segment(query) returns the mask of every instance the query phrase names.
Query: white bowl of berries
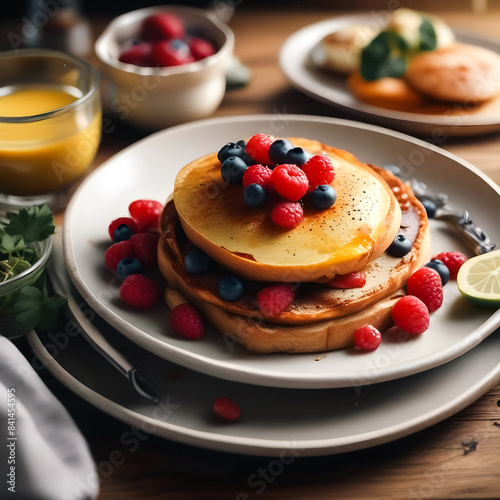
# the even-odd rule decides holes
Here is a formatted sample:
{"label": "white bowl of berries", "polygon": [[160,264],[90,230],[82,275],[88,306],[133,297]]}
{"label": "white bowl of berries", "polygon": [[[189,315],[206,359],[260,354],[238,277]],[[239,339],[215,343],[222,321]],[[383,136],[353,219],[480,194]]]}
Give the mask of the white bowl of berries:
{"label": "white bowl of berries", "polygon": [[217,109],[224,95],[226,86],[225,72],[233,57],[234,35],[228,26],[217,18],[213,11],[179,6],[161,6],[141,9],[129,12],[114,19],[105,29],[96,42],[95,47],[96,54],[102,64],[102,70],[106,87],[104,93],[105,104],[115,116],[133,125],[150,130],[157,130],[181,123],[208,117]]}

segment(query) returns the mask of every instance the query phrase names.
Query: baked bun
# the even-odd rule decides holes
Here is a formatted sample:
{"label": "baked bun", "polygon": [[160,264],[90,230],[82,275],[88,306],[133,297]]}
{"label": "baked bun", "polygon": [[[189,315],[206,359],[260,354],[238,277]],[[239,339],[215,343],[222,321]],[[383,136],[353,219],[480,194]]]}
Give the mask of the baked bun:
{"label": "baked bun", "polygon": [[332,184],[337,192],[337,202],[330,209],[318,210],[305,200],[303,222],[291,231],[273,223],[269,215],[273,200],[256,210],[250,210],[243,199],[241,186],[223,182],[220,173],[220,164],[215,153],[208,155],[185,166],[176,177],[173,198],[180,221],[188,239],[218,262],[223,262],[227,269],[245,278],[255,281],[297,282],[328,281],[336,275],[359,270],[386,250],[400,229],[401,209],[392,190],[379,174],[347,152],[308,139],[290,138],[292,143],[310,153],[326,155],[331,158],[335,171],[335,179]]}
{"label": "baked bun", "polygon": [[408,69],[405,75],[405,79],[416,91],[434,99],[458,103],[480,103],[491,99],[500,93],[500,55],[490,50],[478,46],[456,43],[449,46],[422,53],[410,61]]}
{"label": "baked bun", "polygon": [[333,32],[325,36],[319,43],[312,53],[313,62],[318,66],[339,73],[347,74],[356,70],[359,66],[361,49],[369,43],[379,30],[374,31],[374,26],[366,25],[351,25]]}

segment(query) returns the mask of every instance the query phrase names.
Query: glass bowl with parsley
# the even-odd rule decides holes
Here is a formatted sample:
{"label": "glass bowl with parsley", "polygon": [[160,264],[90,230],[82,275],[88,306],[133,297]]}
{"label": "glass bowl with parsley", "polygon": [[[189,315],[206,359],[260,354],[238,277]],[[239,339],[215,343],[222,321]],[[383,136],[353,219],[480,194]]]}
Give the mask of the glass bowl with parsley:
{"label": "glass bowl with parsley", "polygon": [[57,295],[50,296],[47,290],[46,275],[45,271],[52,249],[51,235],[55,229],[52,213],[47,205],[19,209],[18,213],[9,214],[4,218],[0,219],[0,334],[11,339],[23,335],[35,327],[46,328],[51,326],[57,319],[57,310],[67,300]]}

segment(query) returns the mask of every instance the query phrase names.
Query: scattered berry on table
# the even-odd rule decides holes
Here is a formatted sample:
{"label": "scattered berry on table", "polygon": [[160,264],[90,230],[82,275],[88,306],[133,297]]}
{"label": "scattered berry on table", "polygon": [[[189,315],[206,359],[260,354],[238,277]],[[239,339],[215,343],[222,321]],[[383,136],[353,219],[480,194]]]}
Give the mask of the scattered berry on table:
{"label": "scattered berry on table", "polygon": [[114,239],[116,229],[121,225],[125,225],[129,227],[134,234],[139,231],[138,226],[135,220],[130,217],[120,217],[115,219],[109,224],[108,229],[108,233],[111,239],[116,242]]}
{"label": "scattered berry on table", "polygon": [[293,228],[299,225],[303,220],[303,209],[300,203],[282,200],[278,202],[271,211],[271,219],[276,224],[284,227]]}
{"label": "scattered berry on table", "polygon": [[153,57],[153,48],[152,44],[146,42],[142,42],[134,45],[127,49],[122,52],[119,57],[119,61],[123,63],[136,65],[142,67],[152,67],[156,66],[156,62]]}
{"label": "scattered berry on table", "polygon": [[436,204],[433,201],[425,199],[427,200],[422,200],[421,202],[424,207],[426,211],[427,217],[430,219],[434,218],[436,213],[437,208]]}
{"label": "scattered berry on table", "polygon": [[270,168],[259,164],[254,165],[250,165],[244,172],[242,180],[243,187],[246,187],[251,184],[258,184],[263,187],[267,191],[272,191],[272,183],[271,179],[272,171]]}
{"label": "scattered berry on table", "polygon": [[264,315],[272,317],[277,316],[283,312],[293,301],[295,295],[291,285],[287,284],[282,284],[278,285],[270,286],[259,291],[257,295],[257,302],[260,309]]}
{"label": "scattered berry on table", "polygon": [[275,139],[272,135],[267,135],[262,133],[258,133],[251,137],[248,141],[246,147],[246,152],[256,161],[253,163],[257,163],[270,166],[272,163],[269,157],[269,150],[271,146]]}
{"label": "scattered berry on table", "polygon": [[399,166],[392,164],[386,164],[381,167],[388,171],[392,173],[394,175],[398,177],[401,176],[401,170]]}
{"label": "scattered berry on table", "polygon": [[214,47],[212,43],[205,39],[198,37],[192,37],[189,41],[189,48],[195,60],[199,60],[203,59],[212,55],[216,52]]}
{"label": "scattered berry on table", "polygon": [[231,275],[225,275],[220,281],[218,286],[219,294],[222,299],[226,301],[232,302],[237,300],[243,295],[244,291],[244,287],[242,282],[237,276]]}
{"label": "scattered berry on table", "polygon": [[173,13],[161,13],[146,17],[142,22],[140,34],[141,39],[149,41],[156,41],[166,39],[173,39],[182,38],[185,33],[185,27],[181,18]]}
{"label": "scattered berry on table", "polygon": [[433,312],[441,307],[443,300],[443,287],[440,275],[436,270],[429,267],[422,267],[413,273],[407,281],[407,294],[418,297],[427,307],[429,312]]}
{"label": "scattered berry on table", "polygon": [[150,230],[157,230],[159,227],[160,219],[163,209],[163,204],[155,200],[139,199],[141,200],[136,200],[131,203],[128,208],[131,216],[136,222],[139,230],[134,232],[142,232]]}
{"label": "scattered berry on table", "polygon": [[287,164],[288,163],[294,164],[298,166],[302,166],[310,159],[310,155],[306,152],[300,147],[295,147],[287,151],[285,160]]}
{"label": "scattered berry on table", "polygon": [[306,175],[298,166],[290,164],[283,164],[277,166],[272,172],[271,180],[274,189],[279,195],[288,200],[293,201],[298,201],[307,192],[308,186],[308,179]]}
{"label": "scattered berry on table", "polygon": [[150,279],[141,274],[130,274],[122,283],[120,289],[120,296],[126,303],[135,308],[140,309],[148,309],[153,307],[157,303],[159,296],[158,288],[154,282]]}
{"label": "scattered berry on table", "polygon": [[256,183],[248,185],[244,190],[244,195],[243,193],[244,200],[246,204],[252,207],[256,207],[260,206],[265,202],[267,197],[267,193],[265,189],[260,185]]}
{"label": "scattered berry on table", "polygon": [[107,249],[104,256],[104,261],[107,268],[113,271],[116,271],[119,262],[123,259],[129,257],[135,257],[135,250],[133,245],[130,240],[125,240],[113,244],[109,247]]}
{"label": "scattered berry on table", "polygon": [[277,165],[279,164],[288,163],[287,158],[286,160],[286,155],[288,151],[294,148],[292,143],[286,139],[276,139],[271,145],[269,149],[269,157],[272,163]]}
{"label": "scattered berry on table", "polygon": [[336,191],[333,187],[328,184],[319,184],[311,193],[311,201],[314,206],[321,209],[325,209],[329,208],[335,204],[337,197]]}
{"label": "scattered berry on table", "polygon": [[232,156],[223,161],[221,168],[221,175],[223,179],[227,182],[231,184],[241,184],[242,182],[244,172],[247,168],[247,163],[241,158],[236,156]]}
{"label": "scattered berry on table", "polygon": [[188,274],[202,274],[207,272],[211,270],[213,266],[213,262],[209,255],[205,252],[199,248],[193,248],[187,252],[184,259],[185,269]]}
{"label": "scattered berry on table", "polygon": [[428,262],[425,266],[436,270],[439,274],[441,278],[442,283],[443,287],[448,282],[450,277],[450,273],[448,268],[441,260],[437,259],[433,259]]}
{"label": "scattered berry on table", "polygon": [[309,184],[308,191],[311,192],[319,185],[324,184],[329,184],[334,180],[335,176],[333,164],[329,157],[322,155],[313,155],[307,162],[302,165],[302,169],[307,176]]}
{"label": "scattered berry on table", "polygon": [[355,271],[342,275],[337,275],[328,282],[327,285],[333,288],[359,288],[363,287],[366,283],[366,273],[359,271]]}
{"label": "scattered berry on table", "polygon": [[204,330],[204,322],[196,309],[190,304],[186,303],[182,303],[173,308],[170,314],[169,322],[173,330],[178,334],[186,338],[193,340],[199,339],[203,336]]}
{"label": "scattered berry on table", "polygon": [[392,317],[395,324],[397,326],[411,335],[417,335],[423,333],[428,329],[430,320],[427,306],[418,298],[410,294],[399,299],[394,306],[392,312]]}
{"label": "scattered berry on table", "polygon": [[174,40],[163,40],[156,42],[153,48],[153,59],[157,62],[159,66],[177,66],[194,62],[195,60],[189,49],[189,46],[184,42],[175,38]]}
{"label": "scattered berry on table", "polygon": [[141,263],[137,259],[133,257],[126,257],[118,262],[116,271],[119,278],[123,281],[131,274],[141,274],[143,271],[143,267]]}
{"label": "scattered berry on table", "polygon": [[446,252],[442,252],[432,256],[432,259],[437,259],[443,262],[448,269],[450,273],[450,279],[456,280],[457,275],[460,268],[464,262],[468,259],[463,253],[456,251],[450,251]]}
{"label": "scattered berry on table", "polygon": [[387,251],[391,256],[396,257],[402,257],[406,255],[411,251],[412,247],[412,243],[406,236],[402,234],[398,234],[394,240],[388,248]]}
{"label": "scattered berry on table", "polygon": [[229,421],[236,421],[240,418],[241,414],[239,406],[232,400],[228,398],[224,397],[219,397],[214,401],[213,406],[213,411],[215,415],[224,420]]}
{"label": "scattered berry on table", "polygon": [[371,325],[365,325],[356,329],[354,332],[353,340],[356,347],[360,348],[359,349],[371,351],[377,349],[381,343],[382,337],[381,333],[378,329]]}
{"label": "scattered berry on table", "polygon": [[157,251],[159,236],[159,234],[155,232],[145,232],[143,233],[134,234],[128,241],[133,245],[135,257],[138,259],[145,268],[155,268],[157,265]]}

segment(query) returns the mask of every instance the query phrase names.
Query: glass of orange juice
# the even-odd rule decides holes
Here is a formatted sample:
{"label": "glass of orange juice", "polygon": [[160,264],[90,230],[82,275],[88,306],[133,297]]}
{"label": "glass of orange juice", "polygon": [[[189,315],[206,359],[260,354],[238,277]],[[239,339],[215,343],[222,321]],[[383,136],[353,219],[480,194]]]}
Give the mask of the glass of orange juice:
{"label": "glass of orange juice", "polygon": [[0,52],[0,206],[17,207],[48,203],[54,208],[63,203],[70,187],[83,175],[92,163],[99,145],[101,136],[101,106],[99,92],[99,77],[96,69],[83,60],[65,53],[40,49]]}

